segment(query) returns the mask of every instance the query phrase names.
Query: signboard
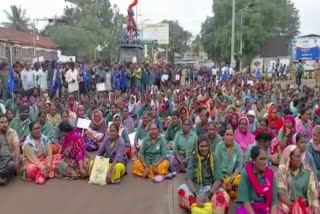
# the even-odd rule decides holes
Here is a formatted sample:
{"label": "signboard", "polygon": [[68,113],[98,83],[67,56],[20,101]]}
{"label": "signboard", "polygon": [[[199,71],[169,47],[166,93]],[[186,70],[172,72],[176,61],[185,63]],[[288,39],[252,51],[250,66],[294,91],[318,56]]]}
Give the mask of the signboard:
{"label": "signboard", "polygon": [[299,60],[316,60],[320,58],[320,37],[303,37],[301,38],[297,38],[296,43],[295,49],[296,59]]}
{"label": "signboard", "polygon": [[162,23],[158,24],[147,24],[143,26],[143,40],[153,41],[156,40],[158,44],[165,44],[165,45],[169,44],[169,24],[165,23]]}

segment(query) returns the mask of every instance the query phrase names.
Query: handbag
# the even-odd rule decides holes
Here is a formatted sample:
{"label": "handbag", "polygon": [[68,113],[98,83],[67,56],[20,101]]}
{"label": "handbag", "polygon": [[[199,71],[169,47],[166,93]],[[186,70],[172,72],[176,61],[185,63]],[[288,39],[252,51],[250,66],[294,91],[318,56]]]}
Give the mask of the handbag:
{"label": "handbag", "polygon": [[89,184],[106,185],[106,179],[109,168],[109,158],[105,158],[100,156],[96,156],[95,159],[91,173],[89,181]]}

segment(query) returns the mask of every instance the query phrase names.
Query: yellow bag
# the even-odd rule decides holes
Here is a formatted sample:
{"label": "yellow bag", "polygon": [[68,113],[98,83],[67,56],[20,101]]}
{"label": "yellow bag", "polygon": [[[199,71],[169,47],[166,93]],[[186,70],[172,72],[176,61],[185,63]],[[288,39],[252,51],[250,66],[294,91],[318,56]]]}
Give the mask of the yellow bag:
{"label": "yellow bag", "polygon": [[204,203],[204,206],[203,207],[199,207],[195,204],[192,204],[191,209],[191,214],[212,214],[212,204],[208,202],[209,203]]}
{"label": "yellow bag", "polygon": [[106,181],[107,173],[109,169],[109,158],[105,158],[100,156],[96,156],[95,159],[91,173],[89,181],[90,184],[105,185],[106,185]]}

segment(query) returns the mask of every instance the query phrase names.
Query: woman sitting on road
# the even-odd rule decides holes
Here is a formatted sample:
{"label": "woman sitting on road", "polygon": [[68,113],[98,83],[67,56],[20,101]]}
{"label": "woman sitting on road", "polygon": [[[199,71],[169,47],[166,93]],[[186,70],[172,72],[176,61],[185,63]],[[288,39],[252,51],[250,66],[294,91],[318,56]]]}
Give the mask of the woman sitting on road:
{"label": "woman sitting on road", "polygon": [[213,207],[217,207],[216,201],[217,195],[226,197],[222,201],[226,202],[222,206],[227,209],[229,199],[226,193],[220,188],[222,184],[222,177],[219,173],[218,167],[215,161],[213,152],[211,150],[210,143],[207,137],[201,135],[199,139],[198,138],[196,153],[189,160],[187,169],[186,178],[187,183],[182,185],[178,188],[179,204],[182,209],[190,210],[193,204],[198,205],[196,206],[201,207],[206,203],[212,201]]}
{"label": "woman sitting on road", "polygon": [[316,214],[320,213],[319,203],[318,198],[317,184],[317,180],[313,172],[304,167],[302,163],[302,155],[300,149],[295,145],[289,145],[284,151],[282,155],[278,172],[278,176],[277,183],[279,190],[279,201],[280,201],[278,213],[288,213],[291,206],[300,196],[309,208],[312,214]]}
{"label": "woman sitting on road", "polygon": [[319,182],[320,180],[320,125],[316,125],[313,129],[312,136],[312,138],[310,142],[307,146],[307,151],[305,152],[309,153],[314,160],[315,164],[316,171],[316,175]]}
{"label": "woman sitting on road", "polygon": [[131,145],[128,133],[127,128],[122,124],[120,115],[119,114],[115,114],[113,118],[113,123],[115,126],[118,132],[118,134],[122,139],[125,145],[125,152],[128,158],[132,157],[131,156]]}
{"label": "woman sitting on road", "polygon": [[144,112],[142,116],[142,123],[138,126],[136,131],[135,133],[134,142],[135,150],[138,151],[141,147],[141,143],[143,139],[147,136],[150,129],[150,117],[148,112]]}
{"label": "woman sitting on road", "polygon": [[41,133],[41,128],[39,122],[30,122],[29,129],[31,134],[27,136],[22,148],[24,157],[22,168],[22,173],[23,179],[30,179],[34,180],[38,184],[44,184],[47,178],[54,178],[54,170],[55,166],[60,159],[59,155],[52,156],[52,148],[49,143],[48,139],[43,135]]}
{"label": "woman sitting on road", "polygon": [[62,159],[57,166],[56,175],[57,178],[69,178],[73,179],[86,178],[88,175],[88,160],[86,157],[86,153],[84,145],[84,140],[81,134],[77,128],[73,128],[69,123],[60,123],[59,128],[63,136],[64,136],[60,151],[59,153],[62,155]]}
{"label": "woman sitting on road", "polygon": [[97,153],[97,156],[101,156],[106,158],[110,158],[110,165],[109,170],[107,174],[107,183],[110,184],[119,184],[121,179],[124,175],[126,171],[126,168],[127,158],[125,154],[125,145],[121,137],[119,137],[116,127],[113,123],[109,128],[109,134],[104,141]]}
{"label": "woman sitting on road", "polygon": [[236,214],[277,214],[278,196],[277,186],[274,175],[272,169],[267,166],[267,157],[266,153],[263,149],[258,146],[254,146],[251,151],[251,162],[247,163],[244,168],[241,174],[240,182],[239,186],[237,199],[238,207]]}
{"label": "woman sitting on road", "polygon": [[180,131],[178,131],[175,137],[174,141],[173,152],[174,156],[171,160],[171,171],[174,172],[186,172],[187,165],[190,157],[192,157],[193,152],[195,151],[198,137],[197,137],[195,132],[191,130],[192,124],[191,120],[186,118],[183,122],[183,129]]}
{"label": "woman sitting on road", "polygon": [[244,156],[246,151],[249,146],[255,142],[255,138],[253,134],[251,134],[249,120],[245,117],[241,117],[238,122],[238,127],[235,132],[235,141],[240,145],[242,152],[243,156]]}
{"label": "woman sitting on road", "polygon": [[169,166],[169,162],[167,159],[167,149],[165,141],[161,135],[159,134],[159,130],[156,123],[152,123],[150,127],[150,133],[143,140],[141,148],[139,152],[139,159],[133,162],[133,174],[142,177],[149,178],[155,182],[159,182],[163,181],[166,175],[168,175]]}
{"label": "woman sitting on road", "polygon": [[239,183],[233,183],[239,180],[241,170],[243,166],[243,159],[241,149],[239,145],[235,143],[234,136],[234,132],[232,128],[227,129],[224,137],[224,141],[219,143],[216,148],[215,155],[217,168],[217,173],[222,176],[224,189],[229,193],[231,200],[235,200],[237,195],[237,191]]}
{"label": "woman sitting on road", "polygon": [[107,125],[103,117],[103,115],[101,111],[99,110],[94,110],[92,114],[92,118],[91,123],[89,128],[86,132],[85,143],[85,147],[88,152],[92,152],[98,150],[99,148],[99,144],[103,139],[105,135],[107,129]]}

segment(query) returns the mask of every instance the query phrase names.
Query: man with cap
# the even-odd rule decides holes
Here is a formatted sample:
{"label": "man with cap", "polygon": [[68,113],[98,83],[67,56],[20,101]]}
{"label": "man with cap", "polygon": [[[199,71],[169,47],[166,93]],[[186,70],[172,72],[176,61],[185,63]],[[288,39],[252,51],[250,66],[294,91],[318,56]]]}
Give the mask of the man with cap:
{"label": "man with cap", "polygon": [[10,152],[13,157],[15,163],[15,167],[17,171],[18,170],[20,166],[20,148],[19,144],[20,144],[19,138],[17,132],[13,129],[9,127],[8,121],[5,114],[0,114],[0,135],[4,135],[8,145],[8,147]]}
{"label": "man with cap", "polygon": [[16,130],[19,138],[20,144],[23,142],[27,135],[28,137],[29,133],[29,125],[31,122],[29,118],[28,117],[29,111],[29,107],[26,105],[24,105],[19,108],[19,117],[15,118],[11,121],[10,127],[15,130]]}
{"label": "man with cap", "polygon": [[253,110],[249,110],[247,113],[247,117],[249,121],[250,129],[251,133],[253,134],[256,130],[258,127],[258,123],[256,119],[256,115],[254,111]]}

